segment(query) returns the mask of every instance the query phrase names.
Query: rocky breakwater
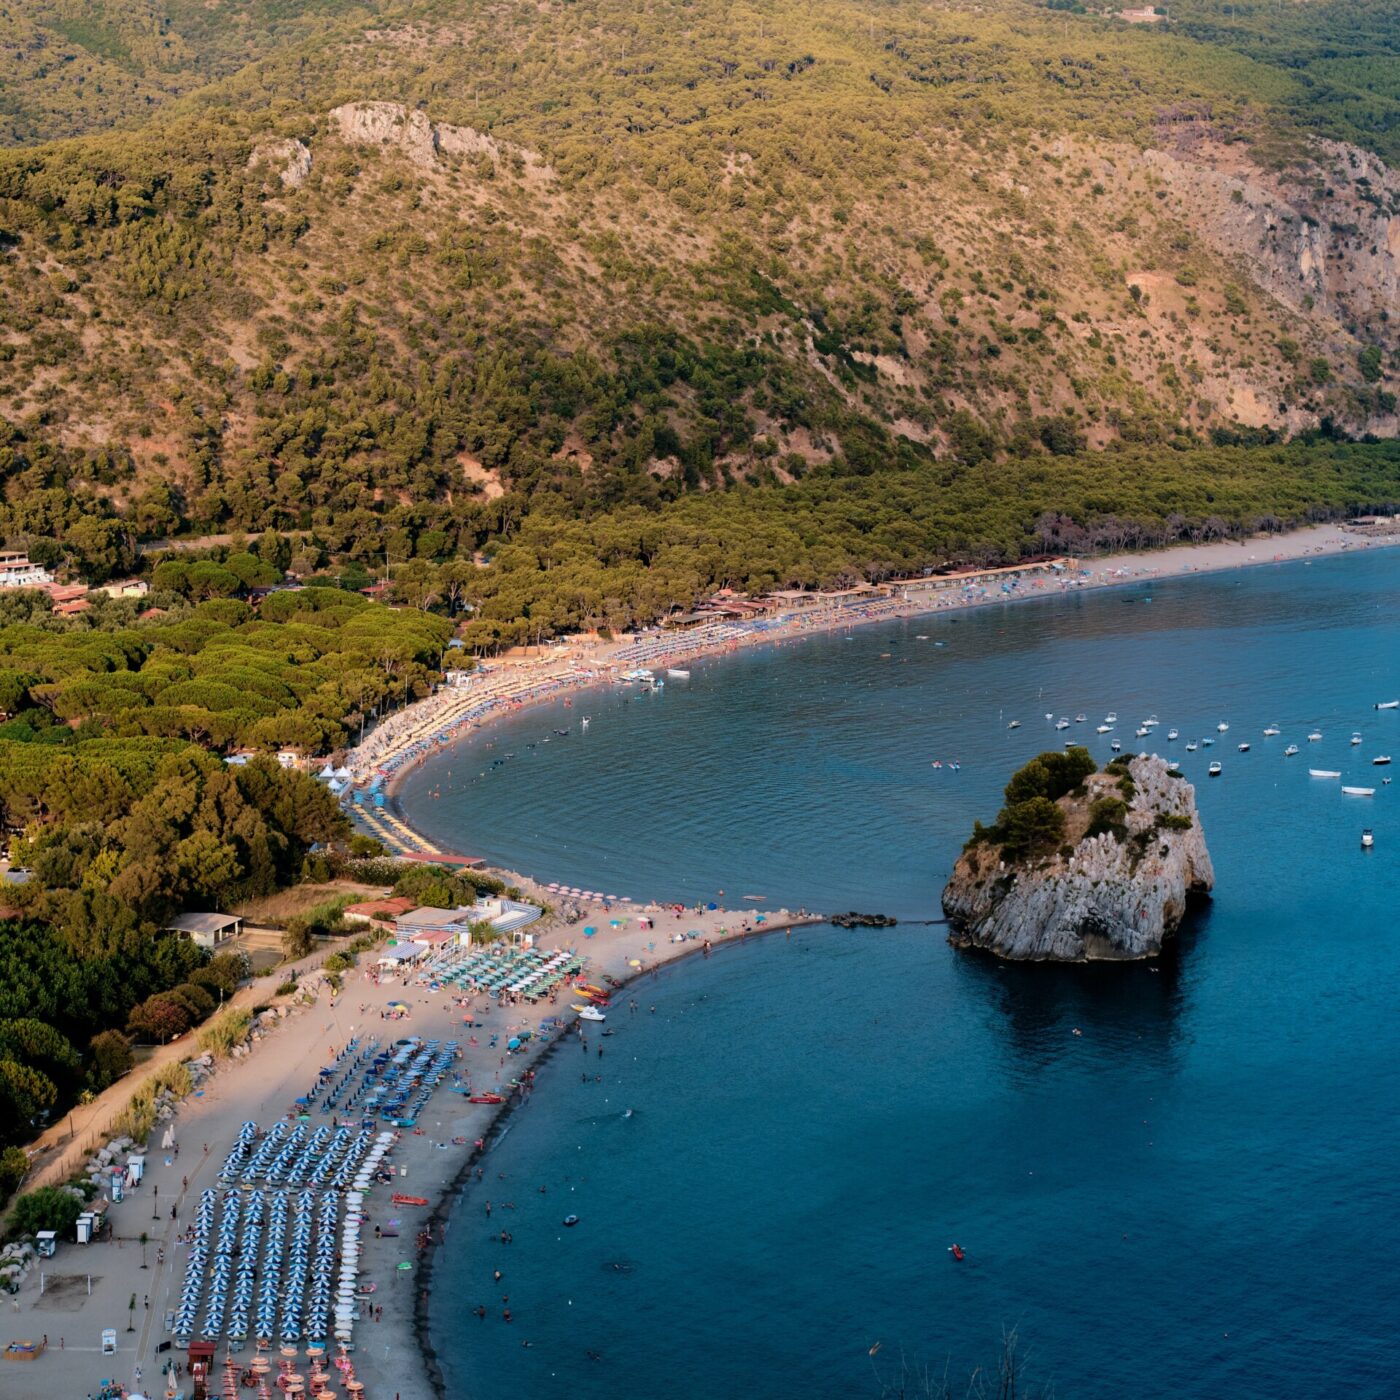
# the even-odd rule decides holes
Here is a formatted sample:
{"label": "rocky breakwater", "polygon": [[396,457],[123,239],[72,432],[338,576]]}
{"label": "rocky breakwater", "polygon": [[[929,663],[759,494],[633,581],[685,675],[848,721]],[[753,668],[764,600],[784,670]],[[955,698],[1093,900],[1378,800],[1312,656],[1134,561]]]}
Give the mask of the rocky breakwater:
{"label": "rocky breakwater", "polygon": [[1196,808],[1194,788],[1155,756],[1118,759],[1099,772],[1085,749],[1043,754],[1015,774],[1005,790],[1006,802],[993,827],[977,824],[942,895],[954,946],[983,948],[1007,959],[1073,961],[1153,958],[1179,926],[1192,901],[1208,896],[1215,879]]}

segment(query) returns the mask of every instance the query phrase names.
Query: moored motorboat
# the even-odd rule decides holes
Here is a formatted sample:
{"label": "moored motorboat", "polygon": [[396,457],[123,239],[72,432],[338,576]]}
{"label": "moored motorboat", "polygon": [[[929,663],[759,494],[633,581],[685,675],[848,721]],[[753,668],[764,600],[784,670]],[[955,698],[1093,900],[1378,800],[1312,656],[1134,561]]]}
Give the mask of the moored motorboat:
{"label": "moored motorboat", "polygon": [[1147,737],[1151,731],[1145,726],[1139,726],[1134,733],[1137,738]]}
{"label": "moored motorboat", "polygon": [[1111,732],[1113,726],[1106,724],[1097,725],[1097,732],[1100,734]]}
{"label": "moored motorboat", "polygon": [[1289,744],[1284,751],[1284,757],[1290,757],[1296,755],[1299,751],[1297,744]]}
{"label": "moored motorboat", "polygon": [[1018,720],[1013,720],[1008,725],[1008,729],[1016,729],[1020,727],[1021,722]]}
{"label": "moored motorboat", "polygon": [[1332,770],[1327,770],[1309,769],[1310,776],[1317,778],[1332,779],[1336,779],[1341,777],[1340,771]]}
{"label": "moored motorboat", "polygon": [[1263,733],[1266,737],[1278,736],[1282,732],[1277,725],[1272,724],[1264,728]]}
{"label": "moored motorboat", "polygon": [[1070,727],[1070,721],[1066,718],[1062,718],[1057,721],[1055,725],[1056,730],[1063,730]]}
{"label": "moored motorboat", "polygon": [[1347,786],[1343,786],[1341,790],[1344,794],[1356,796],[1373,796],[1375,792],[1374,787]]}
{"label": "moored motorboat", "polygon": [[1175,728],[1173,728],[1168,731],[1167,736],[1168,741],[1173,741],[1177,740],[1179,736],[1179,731]]}
{"label": "moored motorboat", "polygon": [[1110,746],[1112,751],[1117,752],[1121,750],[1121,742],[1114,738]]}
{"label": "moored motorboat", "polygon": [[1373,766],[1382,766],[1389,765],[1392,761],[1390,755],[1380,755],[1372,759]]}
{"label": "moored motorboat", "polygon": [[1368,849],[1372,847],[1374,843],[1373,831],[1369,828],[1363,829],[1361,837],[1361,843],[1362,847]]}
{"label": "moored motorboat", "polygon": [[1323,736],[1320,731],[1315,730],[1310,732],[1307,737],[1309,742],[1318,742],[1322,740]]}
{"label": "moored motorboat", "polygon": [[1237,747],[1238,752],[1245,753],[1250,750],[1250,744],[1247,742],[1241,742]]}
{"label": "moored motorboat", "polygon": [[1210,764],[1208,771],[1208,776],[1213,777],[1221,776],[1222,770],[1222,765],[1218,760]]}
{"label": "moored motorboat", "polygon": [[1385,702],[1378,702],[1375,706],[1375,710],[1385,710],[1400,709],[1400,700],[1392,700]]}
{"label": "moored motorboat", "polygon": [[1105,718],[1105,722],[1111,725],[1116,724],[1118,717],[1116,712],[1109,712]]}
{"label": "moored motorboat", "polygon": [[579,1005],[575,1004],[572,1009],[576,1011],[581,1019],[596,1022],[603,1022],[606,1018],[605,1014],[592,1005]]}
{"label": "moored motorboat", "polygon": [[1358,746],[1363,742],[1362,735],[1358,732],[1353,732],[1350,741],[1351,746]]}
{"label": "moored motorboat", "polygon": [[1221,722],[1217,724],[1217,731],[1222,733],[1228,731],[1230,725],[1226,722]]}
{"label": "moored motorboat", "polygon": [[1086,722],[1086,714],[1080,713],[1075,715],[1075,723],[1082,723]]}
{"label": "moored motorboat", "polygon": [[1186,752],[1196,752],[1198,748],[1197,742],[1192,741],[1187,743],[1186,748]]}

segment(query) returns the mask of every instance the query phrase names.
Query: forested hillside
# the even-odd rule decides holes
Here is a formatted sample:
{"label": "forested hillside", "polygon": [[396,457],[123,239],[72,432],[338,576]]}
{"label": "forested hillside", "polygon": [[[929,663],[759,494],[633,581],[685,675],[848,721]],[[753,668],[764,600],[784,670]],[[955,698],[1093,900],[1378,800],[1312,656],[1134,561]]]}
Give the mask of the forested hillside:
{"label": "forested hillside", "polygon": [[[983,6],[803,4],[430,3],[350,6],[335,0],[42,0],[0,9],[5,100],[16,145],[0,156],[0,530],[91,579],[130,568],[143,538],[274,528],[310,532],[308,567],[460,559],[459,602],[515,608],[520,631],[575,624],[596,607],[546,608],[511,571],[517,544],[556,521],[605,530],[613,515],[723,496],[735,530],[847,484],[873,506],[914,493],[921,527],[897,556],[915,566],[957,552],[1031,547],[1038,512],[1016,511],[993,464],[1048,480],[1041,506],[1077,511],[1076,526],[1143,515],[1133,462],[1173,485],[1146,515],[1190,517],[1216,448],[1394,433],[1400,184],[1382,162],[1396,137],[1385,78],[1396,25],[1388,10],[1348,1],[1264,12],[1194,3],[1157,24],[1013,0]],[[1251,509],[1259,520],[1388,501],[1393,490],[1365,473],[1300,502],[1294,472],[1259,476]],[[815,582],[878,565],[857,528],[785,554],[781,582]],[[616,560],[603,592],[629,618],[691,601],[658,585],[646,547]],[[732,560],[738,576],[768,577],[768,552]],[[1102,493],[1074,487],[1100,451]]]}

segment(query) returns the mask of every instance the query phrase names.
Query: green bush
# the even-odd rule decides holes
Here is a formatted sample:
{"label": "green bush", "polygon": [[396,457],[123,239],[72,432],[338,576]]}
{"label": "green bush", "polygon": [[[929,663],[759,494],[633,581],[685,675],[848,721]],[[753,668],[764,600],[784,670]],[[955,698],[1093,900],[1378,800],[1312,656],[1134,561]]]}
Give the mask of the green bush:
{"label": "green bush", "polygon": [[1090,805],[1089,812],[1090,820],[1086,835],[1091,836],[1107,833],[1114,835],[1116,839],[1122,840],[1127,831],[1126,822],[1129,804],[1120,797],[1104,796],[1097,799]]}
{"label": "green bush", "polygon": [[28,1159],[24,1151],[16,1146],[9,1146],[0,1153],[0,1207],[7,1203],[22,1182],[29,1169]]}
{"label": "green bush", "polygon": [[103,1032],[92,1038],[89,1047],[89,1062],[88,1077],[89,1087],[99,1093],[131,1070],[135,1061],[129,1038],[114,1030]]}
{"label": "green bush", "polygon": [[1164,813],[1156,817],[1154,825],[1158,830],[1187,831],[1193,829],[1194,823],[1192,818],[1188,814]]}
{"label": "green bush", "polygon": [[11,1216],[11,1232],[18,1235],[31,1235],[43,1230],[55,1230],[61,1235],[70,1235],[84,1207],[84,1202],[64,1188],[49,1186],[19,1196],[14,1203]]}

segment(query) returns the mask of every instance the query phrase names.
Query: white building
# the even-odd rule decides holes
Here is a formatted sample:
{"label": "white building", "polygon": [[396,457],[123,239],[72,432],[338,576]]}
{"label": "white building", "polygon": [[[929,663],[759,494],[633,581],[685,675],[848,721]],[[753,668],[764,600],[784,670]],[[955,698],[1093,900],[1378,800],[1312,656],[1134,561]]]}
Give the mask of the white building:
{"label": "white building", "polygon": [[53,582],[53,577],[47,569],[30,561],[25,552],[0,552],[0,588],[11,588],[40,587]]}

